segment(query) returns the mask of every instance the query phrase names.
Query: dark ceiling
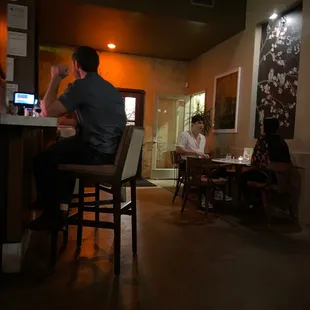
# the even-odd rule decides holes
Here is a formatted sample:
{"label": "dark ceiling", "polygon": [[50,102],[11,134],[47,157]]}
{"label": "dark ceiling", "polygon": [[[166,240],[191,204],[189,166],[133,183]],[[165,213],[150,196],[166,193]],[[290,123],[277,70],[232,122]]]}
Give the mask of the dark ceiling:
{"label": "dark ceiling", "polygon": [[[188,61],[198,56],[232,36],[243,30],[245,25],[245,17],[246,1],[216,0],[214,8],[192,7],[189,0],[174,0],[178,5],[173,7],[169,1],[165,3],[161,0],[153,1],[151,5],[145,5],[150,1],[140,0],[131,1],[119,0],[57,0],[53,2],[47,1],[39,1],[37,12],[39,27],[39,38],[40,44],[53,45],[67,45],[71,46],[88,45],[100,50],[107,50],[107,45],[110,41],[116,44],[115,52],[167,59]],[[99,6],[99,2],[103,5],[109,6],[113,4],[115,8]],[[96,3],[97,5],[81,3],[86,1]],[[187,7],[183,5],[186,1]]]}

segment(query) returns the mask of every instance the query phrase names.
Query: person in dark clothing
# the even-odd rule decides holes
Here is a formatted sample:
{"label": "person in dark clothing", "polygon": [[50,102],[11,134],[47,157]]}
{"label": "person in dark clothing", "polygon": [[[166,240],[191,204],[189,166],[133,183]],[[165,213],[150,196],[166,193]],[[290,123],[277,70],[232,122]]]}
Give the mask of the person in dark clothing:
{"label": "person in dark clothing", "polygon": [[36,230],[61,228],[63,222],[59,204],[69,204],[71,200],[75,182],[68,172],[58,171],[58,164],[96,165],[107,164],[113,164],[120,139],[127,122],[122,96],[111,84],[98,75],[99,57],[96,51],[92,48],[84,46],[76,49],[72,55],[73,72],[76,79],[57,100],[57,95],[59,84],[68,74],[68,67],[63,65],[53,66],[51,70],[51,80],[47,91],[41,103],[42,117],[58,117],[68,113],[76,113],[80,129],[77,135],[69,138],[58,141],[34,159],[34,173],[37,189],[37,206],[44,210],[41,217],[29,223],[29,229]]}
{"label": "person in dark clothing", "polygon": [[271,162],[291,163],[291,160],[288,146],[286,142],[279,134],[279,123],[278,119],[274,118],[264,118],[264,135],[259,138],[256,143],[252,156],[251,161],[251,165],[258,168],[267,168],[270,163]]}
{"label": "person in dark clothing", "polygon": [[255,200],[260,200],[260,196],[257,190],[247,187],[248,182],[254,182],[263,184],[267,182],[269,177],[269,182],[274,184],[277,183],[277,177],[273,171],[268,169],[269,163],[285,163],[290,164],[291,160],[289,148],[286,142],[279,134],[279,121],[275,118],[264,118],[264,134],[257,141],[251,159],[251,167],[245,169],[240,178],[244,197],[250,204]]}

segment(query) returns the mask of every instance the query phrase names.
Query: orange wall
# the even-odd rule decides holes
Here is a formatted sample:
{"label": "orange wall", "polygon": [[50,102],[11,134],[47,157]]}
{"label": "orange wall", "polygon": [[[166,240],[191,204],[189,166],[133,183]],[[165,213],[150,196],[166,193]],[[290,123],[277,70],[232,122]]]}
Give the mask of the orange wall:
{"label": "orange wall", "polygon": [[[99,52],[100,60],[99,72],[101,76],[110,82],[116,87],[124,88],[141,89],[146,92],[144,121],[145,133],[143,164],[143,173],[144,177],[150,177],[152,158],[152,141],[154,127],[156,94],[175,95],[182,95],[186,93],[185,84],[187,76],[187,63],[181,62],[142,57],[125,55],[115,53]],[[44,95],[49,81],[51,65],[61,63],[71,65],[71,54],[72,50],[69,48],[59,48],[41,47],[39,58],[39,94],[41,98]],[[59,91],[62,92],[69,82],[73,82],[73,77],[71,74],[62,84]]]}

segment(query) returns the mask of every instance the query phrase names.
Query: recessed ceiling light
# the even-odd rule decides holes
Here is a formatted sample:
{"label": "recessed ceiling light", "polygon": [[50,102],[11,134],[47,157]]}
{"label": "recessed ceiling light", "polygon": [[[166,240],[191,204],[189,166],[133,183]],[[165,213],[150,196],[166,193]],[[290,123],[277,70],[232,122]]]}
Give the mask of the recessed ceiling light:
{"label": "recessed ceiling light", "polygon": [[275,13],[274,13],[269,17],[270,20],[274,20],[279,16]]}
{"label": "recessed ceiling light", "polygon": [[115,49],[116,47],[116,45],[112,43],[110,43],[107,45],[109,49]]}

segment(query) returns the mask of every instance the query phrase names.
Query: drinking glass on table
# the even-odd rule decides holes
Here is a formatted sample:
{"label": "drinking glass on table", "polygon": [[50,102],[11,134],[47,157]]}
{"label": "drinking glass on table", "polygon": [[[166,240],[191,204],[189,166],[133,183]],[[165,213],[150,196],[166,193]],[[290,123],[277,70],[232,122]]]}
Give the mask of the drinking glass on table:
{"label": "drinking glass on table", "polygon": [[232,155],[229,153],[226,154],[226,159],[229,160],[233,159],[232,158]]}

